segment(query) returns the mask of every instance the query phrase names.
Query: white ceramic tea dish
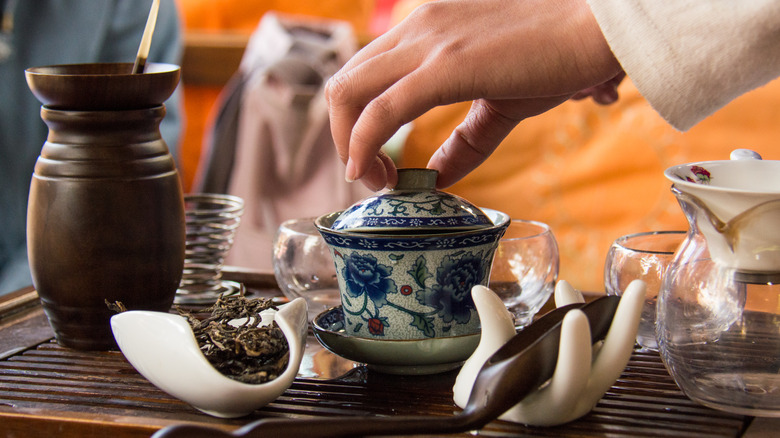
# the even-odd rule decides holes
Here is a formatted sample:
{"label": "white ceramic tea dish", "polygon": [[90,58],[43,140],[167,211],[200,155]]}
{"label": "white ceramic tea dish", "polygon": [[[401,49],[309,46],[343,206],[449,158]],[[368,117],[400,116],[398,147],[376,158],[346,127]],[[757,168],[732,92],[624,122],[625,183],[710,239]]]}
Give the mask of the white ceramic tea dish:
{"label": "white ceramic tea dish", "polygon": [[487,285],[494,254],[501,238],[510,222],[509,216],[498,211],[479,208],[456,196],[435,190],[436,171],[429,169],[399,169],[399,182],[395,188],[362,200],[346,210],[325,215],[316,219],[315,225],[328,245],[335,264],[344,318],[346,335],[375,339],[426,339],[474,334],[479,332],[479,319],[470,294],[471,287],[477,284]]}
{"label": "white ceramic tea dish", "polygon": [[752,151],[742,149],[733,151],[729,160],[706,161],[673,166],[665,171],[666,178],[673,182],[673,187],[680,202],[688,206],[687,215],[696,215],[695,222],[706,239],[712,257],[721,265],[743,271],[776,272],[780,270],[780,251],[775,250],[780,246],[780,169],[780,161],[760,159],[759,155]]}
{"label": "white ceramic tea dish", "polygon": [[[587,316],[579,309],[570,310],[563,319],[558,355],[555,371],[551,379],[501,416],[503,420],[538,426],[551,426],[570,422],[588,413],[622,373],[630,358],[645,297],[645,283],[637,279],[628,286],[621,299],[605,339],[597,344],[591,344],[591,334]],[[477,375],[484,363],[502,346],[516,334],[513,319],[498,296],[488,288],[476,285],[471,292],[483,322],[482,333],[479,345],[471,357],[467,360],[456,379],[453,389],[453,397],[456,404],[462,408],[466,406]],[[584,301],[583,296],[562,279],[556,286],[555,301],[557,307]]]}
{"label": "white ceramic tea dish", "polygon": [[230,418],[244,416],[276,399],[291,385],[298,372],[303,357],[308,327],[306,302],[301,297],[280,307],[278,311],[270,310],[260,313],[264,325],[275,320],[284,334],[289,345],[289,360],[286,370],[275,379],[262,384],[247,384],[228,378],[215,369],[201,352],[190,326],[186,319],[178,315],[160,312],[142,311],[126,311],[113,316],[111,320],[111,326],[116,340],[123,354],[138,372],[163,391],[190,404],[204,413],[223,418]]}

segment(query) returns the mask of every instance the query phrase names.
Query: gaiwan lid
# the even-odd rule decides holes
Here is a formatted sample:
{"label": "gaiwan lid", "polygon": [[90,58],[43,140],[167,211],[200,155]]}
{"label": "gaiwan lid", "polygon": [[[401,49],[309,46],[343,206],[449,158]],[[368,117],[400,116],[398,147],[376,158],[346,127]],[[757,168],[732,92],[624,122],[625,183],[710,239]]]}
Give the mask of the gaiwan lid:
{"label": "gaiwan lid", "polygon": [[434,169],[408,168],[398,170],[398,182],[395,188],[381,192],[357,202],[340,214],[331,226],[331,230],[388,234],[413,234],[455,232],[491,227],[493,223],[481,209],[460,197],[434,189],[438,172]]}

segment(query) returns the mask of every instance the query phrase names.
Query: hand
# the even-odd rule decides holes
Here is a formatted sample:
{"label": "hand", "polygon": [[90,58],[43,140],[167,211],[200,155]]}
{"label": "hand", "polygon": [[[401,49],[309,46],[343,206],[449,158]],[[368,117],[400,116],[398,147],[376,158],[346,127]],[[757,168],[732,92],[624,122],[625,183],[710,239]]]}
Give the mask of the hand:
{"label": "hand", "polygon": [[405,20],[361,50],[326,85],[333,137],[340,157],[347,164],[346,175],[347,180],[362,179],[368,187],[376,190],[396,182],[395,166],[389,158],[380,153],[380,148],[398,128],[436,106],[464,101],[474,101],[470,113],[430,160],[429,166],[440,171],[438,187],[446,187],[460,179],[486,159],[510,131],[522,120],[555,107],[581,90],[604,83],[618,75],[621,70],[584,0],[517,0],[510,2],[499,0],[441,0],[421,5]]}
{"label": "hand", "polygon": [[571,99],[576,100],[581,100],[590,97],[598,104],[607,105],[616,102],[618,99],[618,94],[617,89],[619,85],[626,76],[625,72],[621,71],[618,75],[604,83],[578,92],[573,95]]}

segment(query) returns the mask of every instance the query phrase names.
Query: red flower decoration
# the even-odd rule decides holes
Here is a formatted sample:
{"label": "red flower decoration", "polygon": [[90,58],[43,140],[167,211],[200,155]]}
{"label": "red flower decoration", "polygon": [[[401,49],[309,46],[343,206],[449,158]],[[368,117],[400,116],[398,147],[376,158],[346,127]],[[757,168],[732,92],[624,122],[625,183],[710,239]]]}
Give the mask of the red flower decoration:
{"label": "red flower decoration", "polygon": [[409,285],[405,285],[401,287],[400,291],[402,295],[410,295],[413,291],[411,286]]}
{"label": "red flower decoration", "polygon": [[384,324],[380,319],[376,318],[368,318],[368,326],[369,332],[373,335],[384,335]]}
{"label": "red flower decoration", "polygon": [[711,175],[709,171],[702,167],[698,166],[691,166],[691,171],[695,176],[697,181],[707,185],[711,179]]}
{"label": "red flower decoration", "polygon": [[705,168],[698,166],[693,166],[692,165],[691,170],[695,175],[699,175],[704,176],[708,178],[710,178],[710,172],[705,169]]}

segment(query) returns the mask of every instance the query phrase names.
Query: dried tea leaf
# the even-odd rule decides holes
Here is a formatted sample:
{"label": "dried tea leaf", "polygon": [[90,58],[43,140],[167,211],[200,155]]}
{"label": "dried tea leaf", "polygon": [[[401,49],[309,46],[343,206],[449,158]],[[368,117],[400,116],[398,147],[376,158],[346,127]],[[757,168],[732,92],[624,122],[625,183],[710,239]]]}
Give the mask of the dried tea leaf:
{"label": "dried tea leaf", "polygon": [[[265,326],[259,326],[261,320],[255,316],[268,309],[276,309],[271,299],[263,298],[248,299],[243,294],[233,297],[220,297],[215,304],[205,311],[211,314],[203,320],[190,313],[178,308],[180,314],[187,318],[202,352],[214,367],[229,378],[246,383],[262,383],[275,379],[286,369],[289,358],[289,347],[283,333],[275,321]],[[241,326],[234,326],[229,323],[238,319],[247,319]]]}
{"label": "dried tea leaf", "polygon": [[127,311],[127,309],[124,304],[120,301],[116,301],[113,303],[109,302],[106,298],[104,301],[109,310],[117,314],[120,313]]}

